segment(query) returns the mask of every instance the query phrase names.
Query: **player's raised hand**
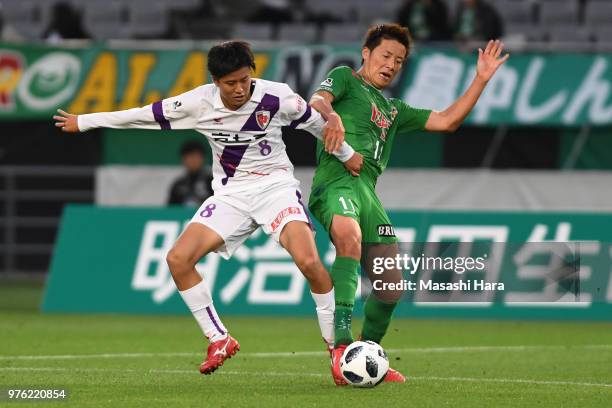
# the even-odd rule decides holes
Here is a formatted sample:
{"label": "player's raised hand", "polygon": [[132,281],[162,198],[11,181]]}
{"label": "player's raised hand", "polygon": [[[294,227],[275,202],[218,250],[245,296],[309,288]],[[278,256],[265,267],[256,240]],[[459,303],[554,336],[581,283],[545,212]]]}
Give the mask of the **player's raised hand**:
{"label": "player's raised hand", "polygon": [[335,113],[330,114],[323,130],[323,138],[325,147],[325,151],[329,153],[336,152],[341,146],[344,141],[345,131],[342,121],[339,115]]}
{"label": "player's raised hand", "polygon": [[477,74],[483,81],[489,81],[501,65],[506,62],[510,55],[507,53],[502,57],[500,58],[502,52],[504,48],[504,44],[499,40],[490,40],[488,43],[484,51],[479,48],[479,53],[477,65]]}
{"label": "player's raised hand", "polygon": [[61,128],[62,131],[67,132],[78,132],[80,131],[78,127],[77,117],[78,115],[71,114],[64,111],[60,109],[56,111],[60,114],[52,116],[55,121],[55,126]]}
{"label": "player's raised hand", "polygon": [[346,169],[354,176],[359,176],[361,169],[363,165],[363,156],[359,153],[356,152],[352,155],[350,159],[343,163]]}

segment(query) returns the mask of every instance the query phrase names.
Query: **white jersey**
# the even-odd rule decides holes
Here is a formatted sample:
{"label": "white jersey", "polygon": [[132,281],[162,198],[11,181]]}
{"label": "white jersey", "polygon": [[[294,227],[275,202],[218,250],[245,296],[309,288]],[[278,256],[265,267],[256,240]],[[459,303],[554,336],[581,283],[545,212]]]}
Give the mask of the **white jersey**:
{"label": "white jersey", "polygon": [[[280,127],[287,126],[296,129],[303,129],[320,139],[325,122],[318,112],[312,108],[286,84],[259,79],[252,79],[251,99],[237,110],[226,109],[221,99],[219,88],[213,84],[204,85],[177,96],[165,99],[144,107],[121,111],[78,115],[78,128],[83,131],[98,127],[156,129],[194,129],[206,137],[212,149],[213,159],[213,188],[216,195],[225,195],[240,191],[260,189],[269,184],[296,181],[293,175],[293,166],[288,158]],[[354,153],[353,149],[345,143],[336,155],[343,162],[349,159]]]}

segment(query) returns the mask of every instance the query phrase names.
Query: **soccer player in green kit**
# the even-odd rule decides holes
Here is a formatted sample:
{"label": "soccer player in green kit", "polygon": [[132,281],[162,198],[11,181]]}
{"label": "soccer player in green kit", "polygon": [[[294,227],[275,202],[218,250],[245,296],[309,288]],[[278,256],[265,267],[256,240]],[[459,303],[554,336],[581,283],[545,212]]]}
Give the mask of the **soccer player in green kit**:
{"label": "soccer player in green kit", "polygon": [[[484,50],[479,49],[476,74],[469,88],[448,108],[441,112],[414,108],[398,99],[386,97],[382,92],[393,80],[400,70],[411,49],[411,39],[407,28],[394,24],[382,24],[370,28],[366,35],[362,50],[363,66],[356,72],[345,66],[336,67],[328,74],[309,102],[328,121],[325,131],[325,146],[332,145],[334,141],[343,137],[364,158],[360,176],[349,174],[340,162],[324,150],[320,142],[318,148],[318,164],[313,182],[309,205],[310,210],[327,230],[336,248],[336,258],[331,270],[335,291],[335,347],[332,353],[332,375],[337,386],[346,384],[340,372],[339,361],[345,348],[352,342],[351,320],[359,274],[358,269],[360,263],[370,279],[381,279],[386,282],[399,282],[403,277],[400,269],[387,270],[381,275],[372,275],[372,260],[376,257],[394,257],[398,252],[398,242],[389,218],[375,192],[376,181],[387,165],[395,135],[417,130],[440,132],[454,132],[473,108],[489,80],[510,55],[501,56],[503,45],[499,40],[489,42]],[[380,343],[388,328],[393,311],[402,294],[402,291],[373,291],[365,302],[364,311],[365,319],[360,338]],[[404,376],[396,370],[390,369],[384,381],[405,382]]]}

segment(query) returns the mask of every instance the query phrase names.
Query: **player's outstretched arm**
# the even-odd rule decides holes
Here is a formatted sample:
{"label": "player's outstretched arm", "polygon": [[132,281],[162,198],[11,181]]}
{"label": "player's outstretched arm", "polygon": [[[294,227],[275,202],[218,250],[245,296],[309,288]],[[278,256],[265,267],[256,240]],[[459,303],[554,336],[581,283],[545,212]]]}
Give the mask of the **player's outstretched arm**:
{"label": "player's outstretched arm", "polygon": [[71,114],[60,109],[57,109],[58,115],[54,115],[53,118],[55,121],[55,126],[59,128],[65,132],[79,132],[80,130],[78,126],[78,122],[77,115]]}
{"label": "player's outstretched arm", "polygon": [[58,110],[58,115],[53,116],[56,126],[67,132],[84,132],[94,128],[139,129],[163,130],[178,129],[191,129],[196,126],[201,105],[201,95],[199,87],[180,95],[164,99],[145,106],[125,110],[76,115],[68,113],[62,110]]}
{"label": "player's outstretched arm", "polygon": [[345,130],[341,118],[333,109],[332,104],[334,97],[331,93],[324,91],[319,91],[312,96],[309,105],[320,113],[323,118],[327,122],[323,130],[323,138],[326,152],[330,153],[338,150],[344,140]]}
{"label": "player's outstretched arm", "polygon": [[490,40],[484,51],[480,48],[478,59],[476,76],[467,91],[460,97],[448,108],[441,112],[433,111],[425,125],[425,130],[432,131],[453,132],[458,128],[476,104],[480,96],[488,82],[493,76],[500,66],[508,60],[510,54],[506,54],[500,58],[505,45],[499,40],[494,41]]}
{"label": "player's outstretched arm", "polygon": [[125,129],[129,128],[140,129],[171,129],[170,121],[163,114],[161,101],[154,104],[126,110],[76,115],[68,113],[62,110],[58,109],[59,114],[52,117],[56,121],[55,126],[59,127],[66,132],[84,132],[96,128],[110,128]]}

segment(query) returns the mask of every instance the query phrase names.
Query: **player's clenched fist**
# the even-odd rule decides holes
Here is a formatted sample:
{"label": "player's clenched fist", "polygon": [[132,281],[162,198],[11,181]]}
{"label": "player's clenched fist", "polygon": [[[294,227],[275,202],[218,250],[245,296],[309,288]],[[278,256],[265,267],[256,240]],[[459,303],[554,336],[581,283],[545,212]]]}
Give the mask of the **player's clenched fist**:
{"label": "player's clenched fist", "polygon": [[361,169],[363,165],[363,156],[359,153],[355,152],[351,158],[345,162],[343,163],[346,169],[354,176],[359,176]]}
{"label": "player's clenched fist", "polygon": [[62,131],[67,132],[79,132],[78,124],[77,119],[78,115],[71,114],[64,111],[60,109],[56,110],[60,115],[54,115],[53,118],[56,122],[55,121],[55,126],[61,128]]}

